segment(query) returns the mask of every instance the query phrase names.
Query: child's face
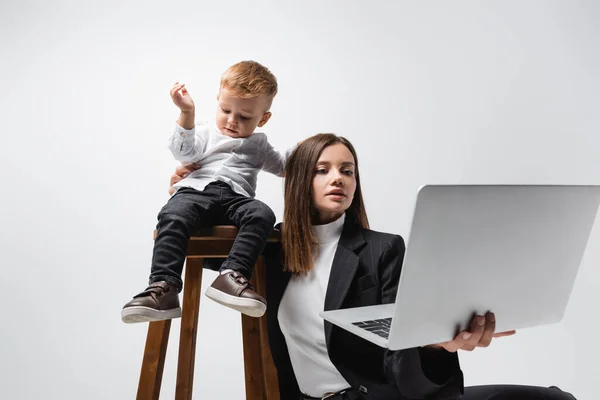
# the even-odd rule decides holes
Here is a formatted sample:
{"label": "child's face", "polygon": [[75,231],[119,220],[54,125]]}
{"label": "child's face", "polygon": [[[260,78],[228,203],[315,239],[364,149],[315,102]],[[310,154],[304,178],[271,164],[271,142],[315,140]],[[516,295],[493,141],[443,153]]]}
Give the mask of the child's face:
{"label": "child's face", "polygon": [[224,135],[236,138],[242,138],[249,137],[253,133],[257,126],[261,127],[267,122],[271,115],[268,111],[269,103],[267,96],[260,96],[252,98],[241,98],[226,88],[222,87],[217,97],[218,103],[216,119],[217,127]]}

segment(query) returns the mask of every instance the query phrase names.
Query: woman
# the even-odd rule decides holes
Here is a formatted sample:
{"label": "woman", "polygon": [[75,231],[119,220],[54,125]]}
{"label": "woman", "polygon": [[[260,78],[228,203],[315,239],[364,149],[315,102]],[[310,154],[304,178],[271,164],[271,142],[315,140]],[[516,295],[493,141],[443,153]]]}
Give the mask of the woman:
{"label": "woman", "polygon": [[[284,225],[279,226],[282,232],[282,244],[270,244],[265,251],[267,266],[267,319],[269,340],[278,375],[281,400],[312,399],[462,399],[466,400],[505,399],[575,399],[572,395],[555,388],[543,388],[520,386],[484,386],[463,388],[463,378],[457,355],[458,350],[472,351],[477,347],[487,347],[494,337],[511,335],[515,332],[494,333],[495,315],[475,316],[468,331],[460,332],[453,341],[425,347],[396,351],[383,349],[319,318],[319,311],[394,302],[405,248],[401,236],[369,230],[362,196],[357,158],[353,147],[346,139],[330,134],[319,134],[303,141],[291,156],[286,167]],[[192,168],[179,168],[171,183]]]}

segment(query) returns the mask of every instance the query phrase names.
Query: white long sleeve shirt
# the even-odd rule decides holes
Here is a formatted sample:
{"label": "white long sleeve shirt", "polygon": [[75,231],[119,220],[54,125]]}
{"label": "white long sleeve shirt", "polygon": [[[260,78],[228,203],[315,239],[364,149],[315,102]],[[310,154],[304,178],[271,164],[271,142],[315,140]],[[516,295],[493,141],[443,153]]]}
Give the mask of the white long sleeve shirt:
{"label": "white long sleeve shirt", "polygon": [[335,367],[329,357],[327,349],[324,328],[324,321],[318,314],[324,310],[325,296],[334,257],[344,224],[345,213],[339,219],[329,224],[311,227],[318,241],[313,257],[313,269],[306,275],[291,277],[282,298],[278,312],[278,320],[287,345],[291,363],[300,389],[303,393],[315,397],[321,397],[328,393],[351,387]]}
{"label": "white long sleeve shirt", "polygon": [[190,187],[201,191],[211,182],[219,181],[229,184],[236,193],[253,198],[255,195],[258,173],[261,169],[281,177],[284,170],[285,163],[293,148],[283,153],[277,152],[268,141],[267,136],[261,132],[256,132],[246,138],[232,138],[221,133],[217,128],[215,122],[198,125],[188,131],[177,124],[169,141],[169,148],[176,160],[183,162],[199,163],[201,167],[173,186],[177,189],[183,187]]}

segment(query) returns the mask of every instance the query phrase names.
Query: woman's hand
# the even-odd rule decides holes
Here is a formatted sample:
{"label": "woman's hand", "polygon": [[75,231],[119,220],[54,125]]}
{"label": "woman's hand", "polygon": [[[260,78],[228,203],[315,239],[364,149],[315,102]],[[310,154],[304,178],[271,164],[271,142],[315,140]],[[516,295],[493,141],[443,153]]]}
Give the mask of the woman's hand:
{"label": "woman's hand", "polygon": [[173,175],[171,176],[170,180],[169,195],[173,195],[175,191],[174,184],[180,181],[186,177],[191,173],[200,168],[199,164],[184,164],[177,166],[177,167]]}
{"label": "woman's hand", "polygon": [[459,350],[471,351],[478,347],[488,347],[493,338],[515,335],[516,331],[510,331],[495,333],[495,317],[493,313],[489,312],[484,316],[476,315],[471,321],[469,329],[461,332],[451,341],[425,347],[430,348],[442,348],[450,352],[456,352]]}

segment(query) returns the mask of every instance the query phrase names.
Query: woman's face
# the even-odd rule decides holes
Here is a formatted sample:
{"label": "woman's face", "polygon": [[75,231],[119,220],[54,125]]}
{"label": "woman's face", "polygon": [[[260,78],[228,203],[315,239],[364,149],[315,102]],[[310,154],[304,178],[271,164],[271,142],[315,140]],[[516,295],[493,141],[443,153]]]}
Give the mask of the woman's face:
{"label": "woman's face", "polygon": [[315,166],[315,170],[312,185],[312,203],[317,215],[317,219],[316,224],[326,224],[336,220],[349,208],[353,200],[356,187],[355,168],[355,160],[348,148],[344,144],[338,143],[325,148]]}

